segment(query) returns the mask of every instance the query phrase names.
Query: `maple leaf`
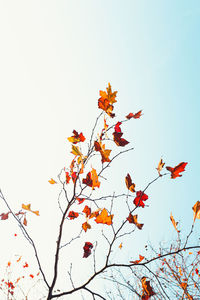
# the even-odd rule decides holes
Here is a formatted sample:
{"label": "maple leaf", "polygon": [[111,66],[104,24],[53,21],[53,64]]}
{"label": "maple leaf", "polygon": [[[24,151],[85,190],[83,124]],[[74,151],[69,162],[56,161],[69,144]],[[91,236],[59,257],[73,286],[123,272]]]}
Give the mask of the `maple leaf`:
{"label": "maple leaf", "polygon": [[22,209],[27,210],[37,215],[38,217],[39,215],[39,211],[32,211],[31,208],[31,204],[25,205],[26,204],[22,204]]}
{"label": "maple leaf", "polygon": [[167,166],[166,169],[171,172],[171,178],[174,179],[177,177],[181,177],[183,175],[180,175],[180,171],[181,172],[185,171],[185,168],[188,163],[186,162],[181,162],[181,163],[174,167],[174,168]]}
{"label": "maple leaf", "polygon": [[85,136],[84,138],[82,131],[79,135],[78,132],[75,130],[73,130],[73,133],[74,135],[68,138],[68,141],[74,144],[77,144],[79,142],[84,142],[85,140]]}
{"label": "maple leaf", "polygon": [[194,215],[193,217],[194,223],[197,217],[198,220],[199,218],[200,220],[200,203],[198,200],[193,207],[192,207]]}
{"label": "maple leaf", "polygon": [[85,232],[88,230],[86,229],[91,229],[91,225],[86,221],[86,222],[82,224],[82,227]]}
{"label": "maple leaf", "polygon": [[69,220],[73,220],[79,216],[79,213],[72,211],[70,211],[68,215],[68,217],[71,219]]}
{"label": "maple leaf", "polygon": [[76,200],[77,200],[79,205],[85,201],[85,198],[76,198]]}
{"label": "maple leaf", "polygon": [[136,191],[136,197],[133,202],[136,206],[141,207],[145,208],[144,207],[145,205],[143,201],[146,201],[148,199],[148,195],[147,195],[143,192],[142,191],[138,191],[137,193]]}
{"label": "maple leaf", "polygon": [[91,249],[93,248],[93,244],[89,242],[85,242],[85,244],[83,248],[84,250],[83,258],[87,258],[91,253]]}
{"label": "maple leaf", "polygon": [[82,180],[82,183],[87,185],[88,186],[92,187],[92,182],[93,184],[91,177],[91,172],[88,172],[86,176],[87,177]]}
{"label": "maple leaf", "polygon": [[91,173],[92,187],[93,191],[95,187],[99,187],[98,188],[100,187],[100,182],[98,180],[98,176],[96,171],[93,167]]}
{"label": "maple leaf", "polygon": [[116,98],[117,91],[116,91],[112,93],[112,91],[110,83],[108,83],[107,92],[103,91],[100,91],[99,93],[101,97],[98,100],[98,107],[106,112],[109,116],[113,118],[116,115],[112,113],[113,109],[113,103],[117,102],[115,98]]}
{"label": "maple leaf", "polygon": [[174,220],[173,216],[171,212],[170,219],[174,227],[178,234],[180,232],[177,228],[178,222],[175,222],[175,218]]}
{"label": "maple leaf", "polygon": [[115,132],[120,133],[121,131],[120,124],[121,126],[122,122],[117,122],[114,128],[115,130]]}
{"label": "maple leaf", "polygon": [[51,178],[48,182],[51,184],[56,184],[57,182],[53,179]]}
{"label": "maple leaf", "polygon": [[139,260],[131,261],[130,262],[130,263],[135,264],[137,264],[141,262],[144,258],[142,255],[139,255]]}
{"label": "maple leaf", "polygon": [[86,205],[83,210],[83,211],[86,215],[87,218],[91,213],[91,209]]}
{"label": "maple leaf", "polygon": [[96,217],[95,222],[98,223],[110,225],[112,224],[112,220],[114,215],[112,215],[108,216],[108,213],[106,209],[104,208],[98,216]]}
{"label": "maple leaf", "polygon": [[142,296],[147,296],[151,297],[151,296],[155,295],[155,293],[152,288],[150,284],[150,281],[145,280],[147,279],[146,277],[142,277],[141,280],[143,292]]}
{"label": "maple leaf", "polygon": [[109,156],[112,150],[106,149],[105,150],[105,145],[104,145],[100,142],[95,141],[94,144],[95,150],[100,152],[102,159],[102,163],[106,162],[110,162]]}
{"label": "maple leaf", "polygon": [[65,172],[66,176],[66,184],[68,184],[69,183],[71,178],[69,174],[69,172]]}
{"label": "maple leaf", "polygon": [[138,111],[137,113],[133,114],[134,113],[129,113],[126,117],[127,119],[131,119],[132,118],[136,119],[140,118],[142,114],[142,110]]}
{"label": "maple leaf", "polygon": [[156,168],[158,172],[159,176],[162,176],[160,173],[163,168],[165,164],[165,162],[164,164],[161,158],[158,164],[158,167]]}
{"label": "maple leaf", "polygon": [[120,146],[124,146],[128,144],[129,142],[123,138],[122,137],[123,133],[121,132],[117,133],[119,132],[114,132],[113,135],[114,141],[116,144],[116,145]]}
{"label": "maple leaf", "polygon": [[75,182],[77,177],[77,173],[76,172],[72,172],[71,177],[74,184]]}
{"label": "maple leaf", "polygon": [[127,187],[131,192],[135,192],[135,185],[132,181],[130,174],[128,173],[126,177],[125,178],[125,182]]}
{"label": "maple leaf", "polygon": [[1,220],[5,220],[8,219],[9,214],[10,212],[6,213],[2,213],[1,216],[0,214]]}
{"label": "maple leaf", "polygon": [[137,221],[137,219],[138,215],[132,215],[130,212],[129,215],[127,219],[129,222],[130,223],[132,223],[136,225],[138,229],[140,229],[141,230],[144,224],[139,224]]}

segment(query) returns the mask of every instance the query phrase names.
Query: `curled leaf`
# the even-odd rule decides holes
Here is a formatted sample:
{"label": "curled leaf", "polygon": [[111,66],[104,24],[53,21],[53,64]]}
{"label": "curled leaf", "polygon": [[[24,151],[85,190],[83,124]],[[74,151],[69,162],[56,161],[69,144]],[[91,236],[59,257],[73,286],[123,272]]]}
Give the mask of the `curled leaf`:
{"label": "curled leaf", "polygon": [[194,223],[197,217],[198,220],[199,218],[200,220],[200,203],[198,200],[193,207],[192,207],[194,215],[193,217]]}
{"label": "curled leaf", "polygon": [[139,216],[135,215],[132,215],[130,212],[129,215],[127,219],[129,222],[130,223],[131,223],[135,224],[137,228],[141,230],[144,224],[141,224],[137,222],[137,217]]}
{"label": "curled leaf", "polygon": [[142,255],[139,255],[139,260],[131,261],[130,262],[130,263],[135,264],[137,264],[141,262],[144,258]]}
{"label": "curled leaf", "polygon": [[159,166],[155,169],[157,169],[159,176],[162,176],[160,173],[163,168],[165,164],[165,162],[164,164],[161,158],[158,165]]}
{"label": "curled leaf", "polygon": [[85,242],[85,244],[83,248],[84,250],[83,258],[87,258],[91,253],[91,249],[93,248],[93,244],[89,242]]}
{"label": "curled leaf", "polygon": [[170,219],[174,227],[178,234],[180,232],[177,228],[178,222],[175,222],[175,220],[172,214],[171,212]]}
{"label": "curled leaf", "polygon": [[73,220],[79,216],[79,213],[72,211],[70,211],[68,215],[68,217],[71,219],[69,220]]}
{"label": "curled leaf", "polygon": [[56,184],[57,182],[53,179],[51,178],[48,182],[51,184]]}
{"label": "curled leaf", "polygon": [[129,142],[123,138],[122,137],[123,133],[121,132],[117,133],[119,132],[114,132],[113,135],[113,139],[117,146],[124,146],[128,144]]}
{"label": "curled leaf", "polygon": [[87,232],[87,229],[91,229],[91,225],[86,221],[86,222],[82,224],[82,227],[85,232]]}
{"label": "curled leaf", "polygon": [[83,136],[82,131],[79,135],[78,132],[75,130],[73,130],[73,133],[74,135],[68,138],[68,141],[74,144],[77,144],[79,142],[83,142],[85,141],[85,137]]}
{"label": "curled leaf", "polygon": [[31,204],[25,205],[26,204],[22,204],[22,209],[27,210],[37,215],[38,217],[39,215],[39,211],[35,211],[31,210]]}
{"label": "curled leaf", "polygon": [[130,174],[128,173],[126,177],[125,178],[125,182],[127,187],[131,192],[135,192],[135,185],[132,181]]}
{"label": "curled leaf", "polygon": [[127,119],[131,119],[132,118],[136,119],[140,118],[142,114],[142,110],[138,111],[137,113],[133,114],[134,113],[129,113],[126,117]]}

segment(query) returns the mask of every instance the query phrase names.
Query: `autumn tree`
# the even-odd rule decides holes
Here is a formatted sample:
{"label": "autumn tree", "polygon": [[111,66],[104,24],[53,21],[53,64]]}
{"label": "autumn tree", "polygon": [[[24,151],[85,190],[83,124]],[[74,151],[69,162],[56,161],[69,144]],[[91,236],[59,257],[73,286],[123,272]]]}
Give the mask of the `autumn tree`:
{"label": "autumn tree", "polygon": [[[44,264],[39,255],[37,247],[28,230],[28,223],[29,213],[39,217],[39,211],[31,208],[34,204],[22,203],[21,207],[16,213],[10,206],[8,201],[1,190],[0,195],[8,210],[1,213],[1,219],[6,220],[11,216],[15,219],[20,228],[23,235],[34,251],[36,262],[38,266],[38,271],[46,288],[46,300],[62,298],[66,300],[68,295],[71,300],[71,295],[77,297],[81,296],[86,299],[114,299],[121,298],[119,282],[113,274],[121,269],[127,282],[130,274],[135,274],[141,284],[133,289],[136,296],[142,299],[157,298],[158,291],[146,276],[141,277],[138,268],[148,268],[152,261],[171,258],[189,249],[198,249],[198,245],[186,246],[170,249],[165,253],[156,253],[154,258],[149,258],[137,253],[134,260],[125,254],[119,260],[116,254],[123,246],[125,239],[136,231],[142,231],[144,221],[140,218],[139,209],[144,209],[149,202],[148,188],[162,178],[170,176],[172,180],[182,176],[188,162],[181,162],[174,166],[166,166],[161,158],[157,166],[157,175],[144,187],[137,186],[135,177],[127,169],[126,176],[122,180],[121,193],[105,193],[104,183],[109,180],[107,172],[115,160],[119,161],[120,157],[133,149],[125,138],[123,131],[127,122],[137,121],[142,115],[142,110],[134,113],[128,113],[124,118],[116,121],[114,105],[117,101],[117,91],[112,92],[110,82],[105,91],[100,91],[100,97],[98,101],[98,107],[101,111],[96,120],[89,139],[85,133],[73,129],[72,135],[67,139],[71,146],[72,160],[68,166],[63,167],[57,177],[51,178],[48,182],[53,186],[60,186],[60,191],[57,199],[60,218],[54,258],[51,262],[52,276],[45,272]],[[15,299],[15,287],[20,282],[15,282],[9,299]],[[194,208],[195,218],[199,218],[199,204]],[[112,288],[108,290],[111,282],[117,287],[117,295]],[[123,200],[123,210],[118,210],[119,204]],[[110,283],[106,287],[105,278]],[[100,282],[101,288],[97,288]]]}

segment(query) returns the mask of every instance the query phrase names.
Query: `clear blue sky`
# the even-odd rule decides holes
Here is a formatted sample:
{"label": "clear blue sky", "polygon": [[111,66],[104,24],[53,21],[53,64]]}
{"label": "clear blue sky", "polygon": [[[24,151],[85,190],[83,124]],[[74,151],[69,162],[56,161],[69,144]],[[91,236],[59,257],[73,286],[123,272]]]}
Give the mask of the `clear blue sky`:
{"label": "clear blue sky", "polygon": [[[120,119],[130,112],[135,112],[142,109],[144,114],[140,120],[133,120],[123,128],[125,136],[136,149],[118,164],[113,165],[112,177],[117,187],[124,186],[124,178],[129,171],[138,188],[144,188],[147,183],[157,175],[155,169],[161,156],[167,165],[174,166],[183,161],[189,162],[183,177],[172,180],[164,178],[149,189],[149,208],[140,211],[140,217],[145,225],[135,244],[143,249],[143,241],[148,239],[154,242],[170,239],[175,234],[168,218],[171,210],[176,220],[180,220],[183,228],[188,228],[192,221],[192,207],[199,198],[198,190],[200,162],[199,158],[200,148],[199,134],[200,124],[199,114],[200,110],[199,88],[200,68],[200,42],[199,38],[200,24],[200,1],[105,1],[38,1],[30,2],[20,1],[4,1],[0,3],[0,36],[1,40],[0,59],[0,77],[1,87],[0,91],[1,111],[0,126],[1,130],[0,185],[13,207],[17,209],[23,202],[32,203],[33,208],[41,210],[40,221],[30,220],[42,233],[39,241],[51,242],[52,229],[49,235],[45,233],[49,228],[48,221],[56,218],[53,208],[57,191],[52,192],[47,179],[56,175],[69,159],[67,154],[70,149],[66,142],[66,138],[71,135],[72,129],[81,130],[86,133],[91,129],[96,117],[99,112],[97,108],[98,90],[103,90],[110,81],[114,90],[118,90],[118,101],[115,110]],[[10,227],[2,222],[5,244],[10,245],[10,236],[16,226]],[[0,207],[3,213],[5,208],[1,203]],[[5,246],[3,258],[7,257]],[[116,189],[112,185],[112,192]]]}

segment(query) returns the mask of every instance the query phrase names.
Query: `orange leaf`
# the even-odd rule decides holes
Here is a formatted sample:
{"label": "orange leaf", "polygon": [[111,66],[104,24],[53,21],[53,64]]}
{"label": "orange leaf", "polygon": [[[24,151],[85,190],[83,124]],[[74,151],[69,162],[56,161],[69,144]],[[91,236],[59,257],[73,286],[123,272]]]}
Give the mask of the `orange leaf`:
{"label": "orange leaf", "polygon": [[82,227],[85,232],[88,230],[86,229],[91,229],[91,225],[87,222],[86,222],[82,224]]}
{"label": "orange leaf", "polygon": [[85,198],[76,198],[76,200],[77,200],[79,205],[85,201]]}
{"label": "orange leaf", "polygon": [[119,248],[122,249],[122,243],[120,243]]}
{"label": "orange leaf", "polygon": [[102,159],[102,163],[106,162],[110,162],[109,156],[112,150],[106,149],[105,150],[105,145],[104,145],[99,142],[95,141],[94,144],[95,150],[100,152]]}
{"label": "orange leaf", "polygon": [[135,185],[132,181],[131,176],[130,177],[129,172],[125,178],[125,182],[127,187],[131,192],[135,192]]}
{"label": "orange leaf", "polygon": [[103,91],[100,91],[100,96],[101,96],[98,100],[98,107],[106,112],[109,116],[113,118],[116,115],[112,113],[113,109],[113,103],[117,102],[115,98],[116,98],[117,91],[116,91],[112,93],[112,91],[110,83],[108,83],[107,92]]}
{"label": "orange leaf", "polygon": [[140,224],[137,222],[137,218],[138,216],[137,215],[133,215],[130,213],[129,212],[129,217],[126,219],[130,222],[128,223],[132,223],[135,224],[137,228],[141,230],[144,224]]}
{"label": "orange leaf", "polygon": [[112,224],[112,220],[114,215],[112,215],[108,216],[108,213],[106,209],[104,208],[100,214],[98,215],[96,219],[95,218],[96,223],[100,223],[110,225]]}
{"label": "orange leaf", "polygon": [[37,215],[38,217],[39,215],[39,211],[32,211],[31,208],[31,204],[25,205],[26,204],[22,204],[22,209],[27,210]]}
{"label": "orange leaf", "polygon": [[98,176],[95,169],[93,168],[92,167],[91,175],[92,185],[92,189],[95,189],[93,188],[98,187],[99,189],[100,185],[100,182],[98,180]]}
{"label": "orange leaf", "polygon": [[175,221],[173,217],[171,212],[170,219],[174,227],[178,234],[180,232],[177,228],[178,222],[175,222]]}
{"label": "orange leaf", "polygon": [[69,174],[69,172],[65,172],[66,176],[66,184],[68,184],[69,183],[71,178]]}
{"label": "orange leaf", "polygon": [[192,207],[194,215],[193,219],[195,223],[196,218],[199,219],[200,219],[200,203],[198,200],[193,207]]}
{"label": "orange leaf", "polygon": [[171,172],[171,178],[174,179],[177,177],[181,177],[183,175],[180,175],[180,171],[181,172],[185,171],[185,168],[188,163],[182,162],[181,163],[174,167],[174,168],[167,166],[166,169]]}
{"label": "orange leaf", "polygon": [[130,262],[130,263],[135,264],[137,264],[141,262],[144,258],[142,255],[139,255],[139,260],[131,261]]}
{"label": "orange leaf", "polygon": [[26,227],[27,225],[27,220],[25,216],[24,217],[23,223]]}
{"label": "orange leaf", "polygon": [[51,178],[48,182],[51,184],[56,184],[57,182],[53,179]]}

